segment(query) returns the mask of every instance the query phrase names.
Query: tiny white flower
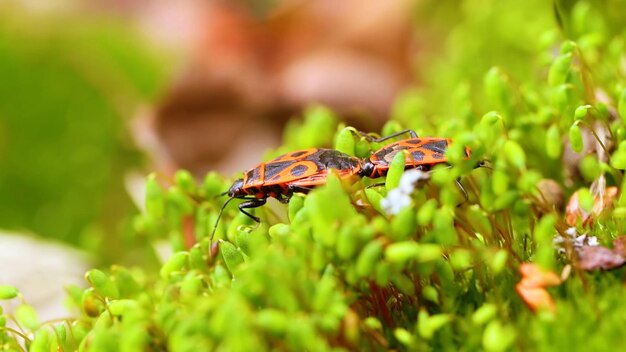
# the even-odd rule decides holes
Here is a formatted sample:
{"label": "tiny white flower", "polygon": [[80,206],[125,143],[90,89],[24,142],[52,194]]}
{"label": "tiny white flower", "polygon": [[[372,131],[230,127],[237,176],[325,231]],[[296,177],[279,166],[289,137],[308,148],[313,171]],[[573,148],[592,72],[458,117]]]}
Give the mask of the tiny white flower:
{"label": "tiny white flower", "polygon": [[420,170],[409,170],[404,173],[401,178],[399,184],[398,189],[400,189],[403,193],[408,194],[412,193],[415,188],[416,182],[422,179],[428,178],[428,175],[424,172]]}
{"label": "tiny white flower", "polygon": [[429,174],[420,170],[411,169],[411,170],[405,171],[400,180],[398,187],[388,192],[387,197],[381,200],[381,205],[382,207],[388,215],[394,215],[399,213],[404,208],[412,203],[412,200],[410,196],[413,192],[418,181],[430,178]]}
{"label": "tiny white flower", "polygon": [[404,208],[412,203],[412,199],[409,195],[402,193],[395,189],[390,191],[386,198],[381,200],[381,205],[385,211],[389,215],[393,215],[397,214]]}
{"label": "tiny white flower", "polygon": [[553,241],[553,245],[557,248],[559,253],[565,253],[564,243],[570,243],[576,248],[580,248],[584,246],[599,246],[599,242],[597,236],[590,236],[587,234],[578,235],[577,231],[575,227],[570,227],[565,231],[566,237],[558,235],[558,234],[554,236]]}

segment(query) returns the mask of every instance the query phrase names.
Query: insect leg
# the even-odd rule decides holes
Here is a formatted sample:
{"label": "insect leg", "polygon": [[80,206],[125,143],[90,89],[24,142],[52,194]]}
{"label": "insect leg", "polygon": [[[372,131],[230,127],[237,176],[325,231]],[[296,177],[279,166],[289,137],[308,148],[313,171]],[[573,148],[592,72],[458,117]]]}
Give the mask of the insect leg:
{"label": "insect leg", "polygon": [[292,195],[292,192],[290,192],[290,194],[284,196],[282,195],[277,196],[279,197],[275,197],[280,203],[287,204],[289,201]]}
{"label": "insect leg", "polygon": [[[426,172],[427,171],[431,169],[430,165],[422,164],[416,165],[413,169]],[[407,167],[405,168],[407,169],[411,168],[409,167],[411,166]]]}
{"label": "insect leg", "polygon": [[[424,172],[428,172],[431,168],[430,165],[422,164],[413,167],[409,165],[407,165],[404,170],[413,169]],[[366,189],[385,185],[385,182],[379,182],[381,183],[377,183],[366,186]],[[385,174],[379,176],[386,176],[386,171]]]}
{"label": "insect leg", "polygon": [[240,211],[258,223],[260,222],[260,218],[256,217],[243,209],[254,208],[264,205],[266,202],[265,198],[258,199],[258,198],[248,200],[238,205]]}
{"label": "insect leg", "polygon": [[417,133],[413,130],[409,129],[407,129],[392,134],[387,136],[382,137],[375,139],[367,135],[366,134],[366,138],[373,142],[379,143],[387,140],[407,133],[409,134],[411,138],[416,138],[418,137]]}
{"label": "insect leg", "polygon": [[297,192],[301,193],[305,193],[305,194],[311,191],[314,188],[301,186],[295,185],[289,185],[290,194],[291,193]]}

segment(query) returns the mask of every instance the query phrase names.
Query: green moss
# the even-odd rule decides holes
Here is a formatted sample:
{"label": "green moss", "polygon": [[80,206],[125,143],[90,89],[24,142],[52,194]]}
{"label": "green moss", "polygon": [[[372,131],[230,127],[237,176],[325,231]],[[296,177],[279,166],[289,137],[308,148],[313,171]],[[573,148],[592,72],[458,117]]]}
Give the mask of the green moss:
{"label": "green moss", "polygon": [[[604,7],[597,2],[555,2],[560,31],[549,2],[465,1],[460,8],[436,2],[456,19],[440,61],[429,70],[426,88],[401,93],[393,112],[396,121],[388,124],[382,134],[416,126],[420,134],[451,137],[457,146],[448,151],[453,168],[436,168],[429,183],[413,192],[410,204],[396,215],[387,215],[378,202],[389,193],[385,187],[366,188],[369,179],[348,186],[335,177],[306,196],[296,195],[289,206],[273,204],[253,210],[263,221],[257,226],[238,211],[236,201],[227,204],[217,229],[215,248],[210,248],[209,233],[225,198],[218,196],[231,182],[211,173],[199,184],[183,171],[176,175],[175,184],[163,186],[149,179],[147,196],[148,214],[138,216],[134,223],[137,234],[152,239],[170,239],[177,253],[164,263],[160,273],[115,267],[109,272],[89,271],[91,289],[70,289],[71,301],[81,310],[78,318],[66,326],[67,334],[55,327],[56,339],[33,319],[24,327],[34,329],[33,350],[56,347],[99,351],[132,350],[389,350],[606,350],[622,344],[625,319],[623,271],[587,273],[576,271],[561,285],[548,290],[556,302],[557,311],[532,313],[516,293],[519,264],[529,261],[558,272],[570,262],[553,248],[553,236],[567,227],[563,214],[544,202],[536,186],[542,178],[555,178],[567,195],[584,188],[582,207],[591,208],[590,183],[605,171],[608,184],[622,187],[625,155],[624,97],[623,48],[626,32],[614,23],[624,23],[624,12],[607,10],[624,7],[624,1],[614,0]],[[306,111],[304,122],[293,122],[286,130],[285,145],[268,156],[302,147],[331,146],[332,141],[345,152],[363,157],[377,147],[338,123],[335,115],[327,109],[317,106]],[[615,132],[609,137],[615,148],[609,160],[598,161],[595,153],[582,162],[582,177],[567,179],[560,142],[568,135],[575,150],[583,148],[580,132],[599,121]],[[623,206],[597,220],[594,229],[577,228],[579,234],[587,231],[606,244],[623,231]],[[190,250],[183,239],[182,219],[194,219],[192,236],[197,242]],[[9,330],[0,330],[0,343],[12,347],[21,339]],[[436,10],[424,25],[441,30],[445,17]],[[470,197],[464,204],[454,182],[459,176]],[[489,160],[492,169],[474,169],[479,160]],[[462,158],[464,145],[473,150],[470,160]],[[607,96],[600,104],[595,94]],[[425,1],[422,9],[435,5]],[[387,186],[399,184],[395,178]]]}

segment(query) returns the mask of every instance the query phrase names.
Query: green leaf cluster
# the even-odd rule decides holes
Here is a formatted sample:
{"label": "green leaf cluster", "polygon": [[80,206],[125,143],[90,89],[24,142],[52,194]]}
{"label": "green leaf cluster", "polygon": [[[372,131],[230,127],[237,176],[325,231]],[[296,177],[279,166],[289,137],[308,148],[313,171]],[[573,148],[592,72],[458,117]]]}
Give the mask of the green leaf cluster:
{"label": "green leaf cluster", "polygon": [[[450,38],[451,49],[429,75],[430,80],[441,79],[429,92],[411,90],[399,96],[392,121],[383,128],[382,136],[406,128],[415,128],[419,134],[453,138],[447,154],[451,167],[441,165],[432,171],[430,182],[411,193],[411,203],[394,216],[385,213],[379,203],[399,182],[406,160],[395,159],[385,186],[371,186],[381,180],[359,180],[348,184],[331,174],[326,184],[305,195],[295,194],[287,207],[274,201],[254,212],[263,220],[259,226],[238,211],[235,199],[225,207],[212,244],[209,238],[225,198],[219,196],[231,183],[213,172],[198,182],[181,170],[170,181],[155,175],[148,176],[145,213],[134,218],[136,236],[152,241],[168,238],[174,253],[163,263],[159,273],[119,266],[87,272],[88,289],[72,287],[68,291],[79,318],[61,323],[40,322],[28,307],[0,319],[15,318],[21,323],[25,338],[9,329],[0,329],[0,343],[11,348],[22,343],[32,350],[136,351],[259,350],[606,350],[623,343],[624,305],[623,270],[593,273],[574,271],[562,285],[549,289],[558,310],[532,313],[517,295],[518,265],[531,261],[548,270],[559,272],[571,262],[554,247],[554,237],[561,238],[568,227],[559,202],[549,202],[541,185],[550,178],[567,196],[582,188],[581,207],[589,210],[593,202],[592,185],[601,175],[608,185],[623,189],[626,160],[624,47],[626,40],[625,28],[613,25],[623,13],[611,12],[594,2],[555,2],[560,27],[553,18],[553,10],[547,2],[531,1],[537,7],[510,1],[464,1],[459,9],[439,7],[458,17]],[[308,111],[303,121],[290,125],[284,147],[268,156],[302,147],[333,145],[349,154],[364,158],[380,147],[340,123],[328,109],[317,106]],[[624,228],[623,196],[589,227],[574,226],[575,233],[596,236],[601,243],[610,243]],[[3,299],[17,299],[18,293],[11,287],[2,287]],[[427,24],[436,29],[443,17],[435,11]],[[458,178],[469,195],[467,201],[454,183]],[[486,159],[492,168],[475,168]],[[464,158],[465,146],[472,151],[470,159]],[[603,147],[587,149],[599,139]],[[578,151],[586,151],[586,156],[576,159]],[[607,9],[625,2],[614,0]]]}

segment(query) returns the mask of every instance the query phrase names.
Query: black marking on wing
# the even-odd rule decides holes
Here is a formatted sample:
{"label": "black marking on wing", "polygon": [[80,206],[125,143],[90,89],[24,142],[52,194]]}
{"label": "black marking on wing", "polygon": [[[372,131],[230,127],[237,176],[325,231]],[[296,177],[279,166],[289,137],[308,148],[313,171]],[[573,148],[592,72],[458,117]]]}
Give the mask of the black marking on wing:
{"label": "black marking on wing", "polygon": [[296,158],[306,153],[308,151],[296,151],[298,152],[294,152],[288,155],[291,157]]}
{"label": "black marking on wing", "polygon": [[438,153],[434,153],[430,155],[432,159],[444,159],[444,155]]}
{"label": "black marking on wing", "polygon": [[441,155],[445,154],[448,145],[446,140],[439,140],[441,141],[437,141],[426,143],[421,147],[425,149]]}
{"label": "black marking on wing", "polygon": [[417,150],[412,152],[411,153],[411,160],[409,161],[417,162],[422,161],[424,157],[424,153],[421,151]]}
{"label": "black marking on wing", "polygon": [[404,140],[403,143],[410,144],[419,144],[423,141],[421,139],[417,138],[411,138],[413,139]]}
{"label": "black marking on wing", "polygon": [[273,178],[277,175],[283,170],[292,164],[293,164],[293,161],[279,161],[275,162],[265,163],[265,181],[269,180]]}
{"label": "black marking on wing", "polygon": [[389,163],[393,158],[398,151],[394,148],[397,146],[393,146],[384,148],[375,153],[371,159],[376,160],[374,159],[378,159],[377,162],[384,162]]}
{"label": "black marking on wing", "polygon": [[320,165],[324,165],[328,169],[347,170],[352,169],[357,167],[360,161],[356,158],[341,152],[335,150],[329,149],[320,149],[320,152],[313,154],[318,156]]}
{"label": "black marking on wing", "polygon": [[298,177],[302,175],[308,170],[308,166],[304,165],[301,164],[294,167],[290,170],[291,175],[295,177]]}
{"label": "black marking on wing", "polygon": [[257,181],[259,179],[260,175],[260,167],[257,167],[247,171],[246,176],[246,184]]}

